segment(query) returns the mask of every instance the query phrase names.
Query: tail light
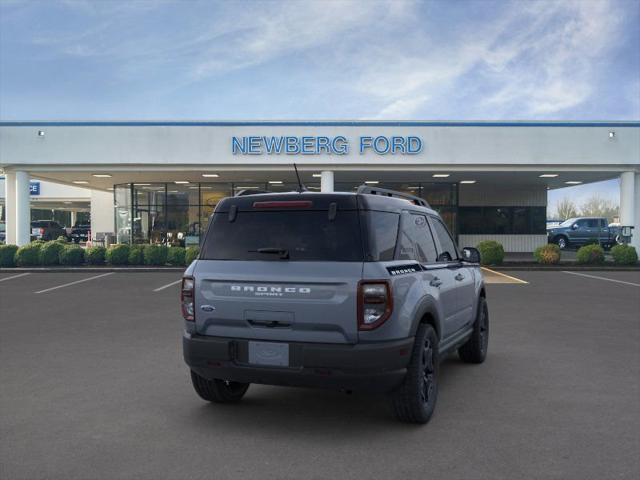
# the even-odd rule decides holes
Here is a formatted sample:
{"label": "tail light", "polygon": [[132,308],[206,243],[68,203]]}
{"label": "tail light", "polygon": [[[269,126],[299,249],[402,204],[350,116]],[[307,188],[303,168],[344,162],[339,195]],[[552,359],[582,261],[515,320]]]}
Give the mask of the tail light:
{"label": "tail light", "polygon": [[383,324],[391,315],[393,307],[393,299],[389,282],[384,280],[378,281],[363,281],[358,284],[358,326],[359,330],[373,330]]}
{"label": "tail light", "polygon": [[195,321],[195,317],[194,296],[194,285],[195,281],[193,277],[182,277],[181,294],[181,308],[183,317],[187,321]]}
{"label": "tail light", "polygon": [[39,236],[44,236],[45,230],[44,228],[40,228],[38,229],[39,231]]}

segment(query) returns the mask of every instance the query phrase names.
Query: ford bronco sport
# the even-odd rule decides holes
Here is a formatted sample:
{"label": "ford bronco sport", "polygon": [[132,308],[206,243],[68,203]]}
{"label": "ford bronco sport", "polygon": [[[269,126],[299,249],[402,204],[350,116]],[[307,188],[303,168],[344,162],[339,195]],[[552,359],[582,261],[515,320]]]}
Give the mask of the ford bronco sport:
{"label": "ford bronco sport", "polygon": [[434,411],[438,390],[439,360],[456,349],[463,362],[483,363],[488,343],[488,309],[477,249],[466,248],[460,253],[440,216],[422,199],[393,191],[363,186],[355,193],[269,193],[244,195],[223,199],[213,212],[199,257],[187,269],[181,285],[181,303],[185,324],[183,340],[184,358],[190,368],[193,386],[200,397],[211,402],[236,402],[242,398],[251,383],[275,385],[328,387],[348,391],[357,390],[389,392],[396,417],[405,422],[426,423]]}

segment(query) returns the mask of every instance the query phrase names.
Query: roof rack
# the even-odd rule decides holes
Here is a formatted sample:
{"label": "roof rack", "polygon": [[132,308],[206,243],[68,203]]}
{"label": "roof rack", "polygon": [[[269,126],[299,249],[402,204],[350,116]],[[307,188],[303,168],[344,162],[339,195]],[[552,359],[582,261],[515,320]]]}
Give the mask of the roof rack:
{"label": "roof rack", "polygon": [[429,208],[431,208],[427,201],[419,197],[401,192],[396,191],[388,189],[373,187],[366,185],[362,185],[358,187],[356,194],[367,194],[391,197],[407,200],[417,205]]}

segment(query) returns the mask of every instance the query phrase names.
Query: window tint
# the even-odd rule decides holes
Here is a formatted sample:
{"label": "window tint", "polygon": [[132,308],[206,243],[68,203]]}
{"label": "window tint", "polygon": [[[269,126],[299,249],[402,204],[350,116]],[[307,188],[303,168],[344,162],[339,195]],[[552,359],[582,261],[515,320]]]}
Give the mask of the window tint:
{"label": "window tint", "polygon": [[403,260],[416,260],[423,263],[434,262],[437,255],[434,241],[426,217],[418,214],[407,214],[403,221],[398,259]]}
{"label": "window tint", "polygon": [[[238,212],[234,222],[229,222],[229,213],[215,213],[203,244],[201,258],[207,260],[250,260],[273,261],[363,261],[363,253],[358,215],[357,211],[339,211],[333,221],[328,220],[328,211],[299,211],[284,211]],[[279,251],[287,251],[289,259],[283,260]]]}
{"label": "window tint", "polygon": [[586,228],[587,226],[587,220],[580,220],[576,222],[576,224],[578,227],[579,228]]}
{"label": "window tint", "polygon": [[435,235],[438,239],[440,244],[440,248],[439,255],[442,261],[454,260],[458,259],[457,251],[454,243],[446,228],[440,220],[433,218],[432,221],[433,230]]}
{"label": "window tint", "polygon": [[544,234],[546,230],[546,207],[494,207],[488,206],[486,207],[460,207],[458,213],[460,234]]}
{"label": "window tint", "polygon": [[590,228],[598,228],[599,226],[599,219],[589,219],[587,222],[587,226]]}
{"label": "window tint", "polygon": [[369,249],[368,260],[373,261],[386,261],[393,260],[397,237],[398,232],[399,214],[390,212],[366,211],[363,214],[368,232],[368,245]]}

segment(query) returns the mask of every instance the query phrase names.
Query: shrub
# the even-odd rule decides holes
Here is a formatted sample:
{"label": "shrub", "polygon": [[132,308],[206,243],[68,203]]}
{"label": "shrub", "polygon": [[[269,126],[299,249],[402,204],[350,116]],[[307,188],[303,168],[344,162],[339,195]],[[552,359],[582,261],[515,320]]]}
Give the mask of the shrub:
{"label": "shrub", "polygon": [[43,240],[35,240],[31,242],[30,245],[42,246],[43,245],[47,242]]}
{"label": "shrub", "polygon": [[94,247],[87,248],[85,252],[85,258],[87,263],[91,265],[101,265],[105,263],[105,259],[106,249],[101,246],[92,246]]}
{"label": "shrub", "polygon": [[41,243],[33,242],[19,248],[16,252],[15,257],[16,264],[19,266],[35,266],[40,264],[40,250],[44,242]]}
{"label": "shrub", "polygon": [[480,253],[481,259],[481,264],[486,265],[497,265],[502,264],[504,257],[504,247],[498,242],[489,240],[487,241],[482,241],[476,246]]}
{"label": "shrub", "polygon": [[18,247],[15,245],[0,245],[0,267],[15,267],[16,263],[15,262],[15,258]]}
{"label": "shrub", "polygon": [[635,265],[638,261],[638,255],[634,246],[623,244],[621,245],[615,245],[611,250],[611,254],[615,263],[619,265]]}
{"label": "shrub", "polygon": [[604,255],[604,251],[602,247],[598,245],[589,244],[582,247],[578,250],[576,255],[577,263],[582,264],[599,264],[603,263],[605,259]]}
{"label": "shrub", "polygon": [[554,244],[548,244],[537,248],[534,252],[534,257],[538,263],[543,264],[555,264],[559,263],[561,256],[561,251],[558,245]]}
{"label": "shrub", "polygon": [[140,265],[144,264],[144,255],[143,253],[144,249],[144,245],[130,245],[128,260],[129,265]]}
{"label": "shrub", "polygon": [[64,247],[62,243],[58,241],[50,241],[41,246],[40,251],[40,263],[45,266],[51,265],[55,265],[59,264],[59,258],[60,254]]}
{"label": "shrub", "polygon": [[116,244],[107,249],[105,258],[108,263],[112,265],[127,265],[129,257],[130,249],[129,245],[125,244]]}
{"label": "shrub", "polygon": [[167,258],[167,247],[160,245],[146,245],[143,252],[145,265],[155,265],[157,266],[166,264]]}
{"label": "shrub", "polygon": [[55,241],[63,243],[68,243],[68,241],[67,237],[63,236],[59,236]]}
{"label": "shrub", "polygon": [[185,248],[181,247],[169,247],[167,253],[167,264],[175,266],[185,266]]}
{"label": "shrub", "polygon": [[64,247],[60,253],[59,260],[61,265],[81,265],[84,261],[85,253],[83,248],[77,245],[69,244],[64,246]]}
{"label": "shrub", "polygon": [[197,257],[199,254],[199,247],[195,246],[191,246],[186,248],[185,255],[185,263],[187,266],[191,264]]}

